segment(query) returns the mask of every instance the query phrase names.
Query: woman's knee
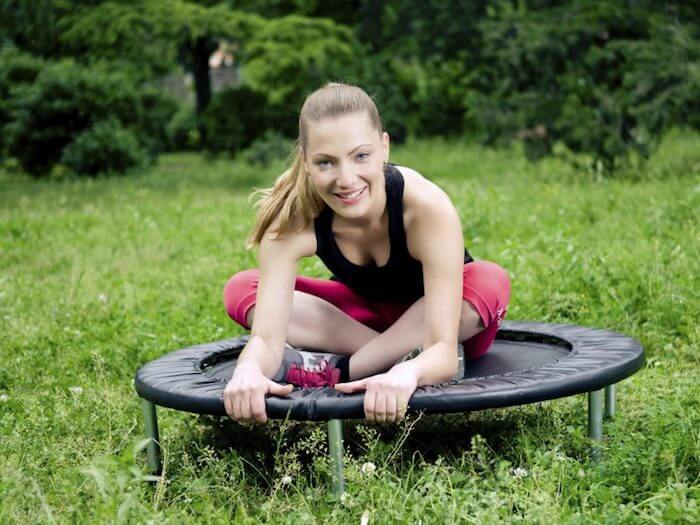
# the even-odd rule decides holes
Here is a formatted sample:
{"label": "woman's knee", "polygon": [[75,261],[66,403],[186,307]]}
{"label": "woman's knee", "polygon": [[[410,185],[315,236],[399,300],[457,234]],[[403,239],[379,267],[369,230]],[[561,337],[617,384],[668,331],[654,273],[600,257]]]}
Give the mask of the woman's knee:
{"label": "woman's knee", "polygon": [[486,305],[490,313],[500,322],[506,312],[510,299],[510,293],[511,287],[509,275],[506,270],[499,265],[490,261],[481,260],[465,264],[464,277],[464,286],[466,294],[470,289],[475,291],[482,300],[486,302]]}
{"label": "woman's knee", "polygon": [[236,321],[245,323],[245,319],[237,319],[241,314],[240,310],[242,301],[250,302],[251,296],[255,295],[257,288],[259,276],[259,269],[249,269],[237,273],[230,277],[224,287],[223,294],[223,298],[226,309],[229,316]]}

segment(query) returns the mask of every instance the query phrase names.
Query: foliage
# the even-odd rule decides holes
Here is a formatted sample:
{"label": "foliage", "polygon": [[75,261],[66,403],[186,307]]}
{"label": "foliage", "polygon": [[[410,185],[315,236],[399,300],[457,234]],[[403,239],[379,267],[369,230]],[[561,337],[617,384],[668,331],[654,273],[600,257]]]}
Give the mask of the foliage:
{"label": "foliage", "polygon": [[125,128],[114,117],[106,120],[99,121],[76,136],[74,140],[62,150],[61,163],[77,173],[91,175],[96,175],[100,173],[123,173],[135,167],[144,165],[148,158],[142,145],[133,133]]}
{"label": "foliage", "polygon": [[293,149],[293,142],[280,133],[270,129],[254,141],[248,148],[241,152],[240,157],[243,162],[254,165],[264,166],[268,166],[274,162],[280,162],[285,160]]}
{"label": "foliage", "polygon": [[488,16],[480,24],[483,41],[481,64],[471,77],[465,100],[469,124],[480,130],[484,141],[491,144],[519,138],[524,139],[528,154],[535,158],[551,153],[554,142],[561,140],[571,151],[588,153],[606,171],[611,171],[635,153],[647,157],[659,138],[672,122],[680,122],[673,99],[689,103],[700,98],[698,75],[700,44],[695,36],[698,28],[679,24],[671,17],[655,11],[643,3],[631,10],[625,1],[594,2],[578,1],[540,9],[512,8],[507,2],[488,9]]}
{"label": "foliage", "polygon": [[208,151],[233,153],[248,146],[268,128],[271,124],[267,106],[267,99],[265,95],[247,86],[231,87],[217,93],[202,117],[205,133],[206,141],[204,145]]}
{"label": "foliage", "polygon": [[[112,119],[131,132],[141,146],[153,152],[163,140],[162,134],[163,122],[168,116],[168,111],[174,107],[153,90],[143,88],[134,82],[128,75],[105,64],[97,64],[90,67],[82,66],[70,60],[46,64],[33,84],[17,87],[12,103],[11,122],[7,127],[9,143],[8,152],[17,157],[25,171],[39,176],[48,173],[53,165],[61,159],[66,148],[82,133],[101,121]],[[83,139],[82,148],[105,136],[107,127],[103,125],[97,135],[88,135],[89,139]],[[113,130],[120,138],[120,148],[129,141],[124,133],[118,132],[113,125]],[[73,152],[69,158],[78,159],[78,154]],[[115,165],[109,164],[104,167],[111,170]],[[86,161],[81,161],[82,165],[89,165]]]}
{"label": "foliage", "polygon": [[13,46],[7,45],[0,48],[0,157],[5,156],[7,144],[7,132],[6,127],[11,119],[12,100],[17,89],[32,83],[36,78],[44,66],[44,60],[19,50]]}
{"label": "foliage", "polygon": [[349,66],[357,48],[352,31],[327,19],[313,20],[295,15],[290,15],[282,18],[270,20],[242,51],[241,58],[245,64],[244,70],[245,82],[258,91],[266,94],[269,104],[299,110],[303,97],[327,81]]}
{"label": "foliage", "polygon": [[199,123],[194,106],[184,104],[172,116],[166,127],[165,131],[168,142],[168,149],[172,151],[179,151],[198,150],[201,144],[201,138],[199,128]]}

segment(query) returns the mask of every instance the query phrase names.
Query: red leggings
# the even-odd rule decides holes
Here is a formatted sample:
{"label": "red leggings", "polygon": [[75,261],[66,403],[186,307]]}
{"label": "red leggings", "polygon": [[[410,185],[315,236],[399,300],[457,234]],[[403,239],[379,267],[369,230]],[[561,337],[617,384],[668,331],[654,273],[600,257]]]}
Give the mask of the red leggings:
{"label": "red leggings", "polygon": [[[464,264],[463,275],[463,298],[476,309],[485,327],[483,331],[463,342],[466,360],[478,358],[488,350],[507,311],[510,295],[510,282],[507,272],[498,265],[489,261],[479,260]],[[321,298],[334,305],[350,317],[381,333],[392,325],[413,303],[370,301],[359,295],[346,285],[337,281],[301,276],[296,276],[295,289]],[[251,329],[246,323],[247,312],[255,304],[259,273],[259,269],[249,269],[233,275],[224,287],[224,302],[229,316],[245,329]]]}

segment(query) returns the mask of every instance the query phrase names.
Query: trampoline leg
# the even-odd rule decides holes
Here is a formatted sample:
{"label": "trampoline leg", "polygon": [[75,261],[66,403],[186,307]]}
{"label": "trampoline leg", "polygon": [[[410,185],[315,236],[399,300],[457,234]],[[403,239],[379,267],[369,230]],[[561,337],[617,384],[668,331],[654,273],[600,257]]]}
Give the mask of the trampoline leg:
{"label": "trampoline leg", "polygon": [[142,398],[142,403],[144,415],[146,436],[150,441],[147,446],[148,461],[150,470],[154,474],[161,475],[162,467],[160,456],[160,444],[158,427],[156,409],[156,405]]}
{"label": "trampoline leg", "polygon": [[615,384],[605,386],[605,418],[610,418],[614,417],[615,413],[615,405],[616,397]]}
{"label": "trampoline leg", "polygon": [[593,442],[591,452],[591,460],[595,463],[599,462],[601,458],[602,425],[603,415],[603,389],[588,392],[588,433],[589,437]]}
{"label": "trampoline leg", "polygon": [[345,485],[343,473],[343,424],[341,419],[332,419],[328,421],[328,434],[329,450],[333,472],[333,492],[336,496],[340,496],[345,490]]}

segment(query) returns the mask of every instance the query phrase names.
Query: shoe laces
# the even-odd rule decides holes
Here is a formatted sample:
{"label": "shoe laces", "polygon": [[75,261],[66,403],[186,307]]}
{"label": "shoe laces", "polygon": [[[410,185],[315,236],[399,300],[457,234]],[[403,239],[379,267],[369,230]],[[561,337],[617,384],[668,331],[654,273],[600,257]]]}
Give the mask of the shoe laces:
{"label": "shoe laces", "polygon": [[314,387],[320,387],[327,386],[333,388],[340,378],[340,370],[336,367],[330,367],[327,359],[322,359],[318,370],[309,369],[297,364],[293,364],[287,372],[285,380],[287,382],[303,388]]}

